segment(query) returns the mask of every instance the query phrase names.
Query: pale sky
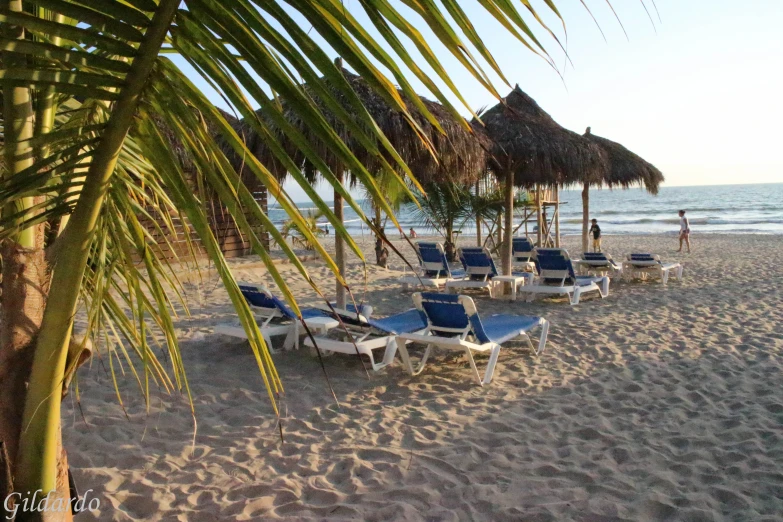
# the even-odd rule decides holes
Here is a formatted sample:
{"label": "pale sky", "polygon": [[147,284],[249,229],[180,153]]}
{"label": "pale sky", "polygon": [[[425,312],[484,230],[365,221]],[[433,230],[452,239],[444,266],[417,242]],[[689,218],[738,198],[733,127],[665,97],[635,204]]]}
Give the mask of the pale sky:
{"label": "pale sky", "polygon": [[[655,0],[661,19],[660,23],[650,0],[644,0],[656,24],[654,29],[639,0],[616,0],[612,2],[631,40],[627,40],[604,0],[586,0],[608,40],[604,41],[595,24],[578,0],[555,1],[563,14],[568,32],[567,50],[574,65],[565,66],[562,53],[552,39],[543,41],[556,59],[565,79],[499,27],[473,0],[461,3],[511,83],[518,84],[563,126],[582,134],[588,125],[594,133],[618,141],[660,168],[666,177],[666,186],[783,182],[783,33],[783,0]],[[474,110],[495,103],[494,98],[472,79],[449,54],[438,54]],[[356,0],[345,0],[346,7],[362,20],[361,8]],[[289,182],[286,187],[295,201],[302,199],[302,190]],[[551,16],[547,19],[562,41],[562,29]],[[495,86],[503,96],[510,90],[498,80]],[[331,188],[318,187],[325,199],[331,199]],[[418,82],[411,83],[427,96]],[[443,51],[433,39],[432,48]]]}

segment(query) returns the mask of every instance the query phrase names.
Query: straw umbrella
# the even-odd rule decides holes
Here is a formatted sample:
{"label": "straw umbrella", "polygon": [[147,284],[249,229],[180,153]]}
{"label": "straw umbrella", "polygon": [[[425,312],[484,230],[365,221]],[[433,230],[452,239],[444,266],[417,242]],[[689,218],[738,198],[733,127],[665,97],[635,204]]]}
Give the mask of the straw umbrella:
{"label": "straw umbrella", "polygon": [[487,133],[493,144],[490,166],[498,178],[504,180],[506,209],[502,264],[504,274],[511,274],[512,255],[514,187],[531,188],[537,186],[557,187],[593,179],[606,165],[605,155],[596,145],[579,135],[562,127],[517,85],[511,93],[498,104],[481,115]]}
{"label": "straw umbrella", "polygon": [[[349,84],[380,129],[420,183],[436,182],[471,183],[477,179],[485,168],[488,142],[463,121],[456,120],[447,109],[438,103],[420,98],[443,130],[444,135],[428,121],[423,114],[416,110],[409,103],[409,110],[422,131],[429,139],[437,156],[437,161],[402,113],[395,110],[363,79],[341,67],[339,58],[336,62]],[[372,175],[383,171],[383,163],[362,146],[342,121],[325,106],[311,87],[304,84],[303,88],[320,109],[326,120],[352,152]],[[283,100],[283,110],[286,118],[308,141],[342,183],[346,169],[327,146],[315,136],[309,122],[303,120],[296,110]],[[342,273],[345,269],[344,246],[341,237],[335,236],[335,262]],[[326,79],[325,86],[346,109],[350,109],[346,96]],[[300,161],[306,174],[313,177],[316,173],[314,166],[299,153],[295,158]],[[334,196],[335,216],[342,221],[343,199],[336,190]],[[345,289],[338,283],[336,289],[338,307],[345,305]],[[357,180],[348,172],[350,184],[354,184]],[[400,94],[405,100],[405,96],[400,90]]]}
{"label": "straw umbrella", "polygon": [[[664,180],[663,174],[654,166],[622,145],[618,143],[591,133],[591,128],[587,127],[584,136],[603,150],[607,156],[608,164],[602,175],[591,184],[599,186],[605,185],[611,188],[616,187],[628,188],[634,185],[643,186],[650,194],[657,194],[660,185]],[[583,211],[582,244],[584,252],[588,250],[589,193],[590,182],[585,180],[582,193]]]}

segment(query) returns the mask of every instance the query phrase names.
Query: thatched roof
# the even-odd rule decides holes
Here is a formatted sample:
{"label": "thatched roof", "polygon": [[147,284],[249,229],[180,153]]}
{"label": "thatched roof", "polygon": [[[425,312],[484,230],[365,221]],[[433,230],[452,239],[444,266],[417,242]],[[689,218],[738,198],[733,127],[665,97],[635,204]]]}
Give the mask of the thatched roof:
{"label": "thatched roof", "polygon": [[[428,120],[409,103],[409,110],[425,135],[430,139],[438,157],[437,163],[402,113],[392,109],[383,97],[358,75],[342,69],[344,76],[373,119],[403,160],[407,163],[419,183],[436,182],[450,182],[471,183],[480,177],[485,167],[488,141],[481,131],[471,132],[439,103],[422,98],[422,102],[439,123],[445,134],[441,134]],[[304,92],[312,98],[328,122],[361,163],[373,174],[382,171],[381,162],[364,148],[351,134],[347,126],[329,110],[310,86],[303,85]],[[304,135],[317,152],[336,173],[344,170],[331,150],[313,134],[311,123],[303,120],[297,110],[283,100],[283,111],[287,120]],[[349,114],[354,112],[344,93],[325,79],[321,79],[328,90]],[[284,139],[284,147],[290,151],[295,160],[301,163],[308,177],[315,177],[314,167]],[[259,143],[259,153],[267,154]],[[357,116],[356,123],[363,125]],[[388,162],[393,165],[393,161],[387,157]],[[400,90],[401,98],[406,98]],[[263,116],[259,110],[259,118]]]}
{"label": "thatched roof", "polygon": [[608,162],[608,168],[597,184],[604,184],[610,187],[621,187],[626,188],[637,184],[644,187],[652,194],[657,194],[660,185],[664,180],[663,174],[656,167],[618,143],[591,133],[591,128],[587,127],[584,136],[603,149],[607,156]]}
{"label": "thatched roof", "polygon": [[[255,179],[253,174],[247,169],[243,168],[244,162],[234,150],[225,143],[224,139],[216,127],[211,122],[206,122],[208,133],[215,138],[231,164],[245,181],[251,189],[260,185]],[[159,130],[168,143],[170,148],[176,155],[186,175],[194,173],[195,166],[190,155],[176,136],[164,123],[159,117],[154,116],[154,121]],[[218,108],[218,110],[240,137],[244,139],[249,149],[255,154],[252,142],[248,143],[247,139],[252,139],[253,135],[246,132],[240,120],[223,110]]]}
{"label": "thatched roof", "polygon": [[587,179],[595,179],[607,166],[605,155],[600,148],[585,138],[561,126],[517,85],[503,101],[485,112],[480,116],[485,125],[487,134],[494,144],[489,165],[498,176],[513,170],[516,186],[530,188],[537,184],[550,185],[564,185],[580,183]]}

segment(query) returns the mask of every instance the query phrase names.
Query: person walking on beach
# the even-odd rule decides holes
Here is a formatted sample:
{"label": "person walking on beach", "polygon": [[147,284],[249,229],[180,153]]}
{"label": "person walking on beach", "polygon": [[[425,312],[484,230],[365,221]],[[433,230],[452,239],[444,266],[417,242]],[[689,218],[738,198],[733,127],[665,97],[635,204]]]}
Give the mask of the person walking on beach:
{"label": "person walking on beach", "polygon": [[592,224],[589,230],[589,234],[592,235],[593,239],[592,244],[593,248],[593,252],[601,252],[601,230],[597,223],[597,219],[592,219]]}
{"label": "person walking on beach", "polygon": [[686,214],[685,210],[679,210],[680,223],[679,244],[679,248],[677,252],[682,252],[683,241],[685,241],[687,248],[687,253],[691,252],[689,236],[690,232],[689,221],[685,214]]}

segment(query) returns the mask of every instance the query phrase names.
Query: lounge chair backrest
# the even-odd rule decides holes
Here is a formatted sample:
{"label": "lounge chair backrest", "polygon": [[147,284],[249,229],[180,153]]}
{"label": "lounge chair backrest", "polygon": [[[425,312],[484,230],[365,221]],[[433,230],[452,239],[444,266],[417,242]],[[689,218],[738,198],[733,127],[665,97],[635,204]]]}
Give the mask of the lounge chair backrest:
{"label": "lounge chair backrest", "polygon": [[597,252],[584,252],[582,258],[582,262],[590,266],[595,267],[615,267],[617,266],[610,255],[608,254]]}
{"label": "lounge chair backrest", "polygon": [[416,308],[422,315],[427,324],[428,330],[442,333],[449,334],[463,338],[472,333],[480,343],[491,342],[484,329],[473,300],[467,296],[435,293],[415,293],[412,298]]}
{"label": "lounge chair backrest", "polygon": [[531,240],[525,237],[516,237],[512,239],[512,255],[515,260],[521,262],[527,262],[535,259],[535,249]]}
{"label": "lounge chair backrest", "polygon": [[418,249],[422,268],[426,276],[431,277],[450,277],[450,271],[448,262],[442,246],[438,243],[418,243]]}
{"label": "lounge chair backrest", "polygon": [[646,253],[632,253],[627,256],[627,260],[638,266],[653,266],[661,264],[660,256],[658,255]]}
{"label": "lounge chair backrest", "polygon": [[560,285],[564,285],[568,282],[575,283],[577,279],[573,267],[571,260],[562,256],[553,254],[539,255],[538,260],[538,264],[539,276],[546,280],[553,280],[560,281]]}
{"label": "lounge chair backrest", "polygon": [[566,259],[571,259],[566,249],[560,248],[537,248],[535,249],[537,257],[546,256],[558,256],[562,257]]}
{"label": "lounge chair backrest", "polygon": [[458,254],[467,275],[473,277],[493,277],[499,275],[496,266],[488,249],[480,247],[463,247],[458,249]]}
{"label": "lounge chair backrest", "polygon": [[271,293],[265,286],[245,283],[240,283],[238,286],[242,294],[250,306],[255,310],[268,315],[278,314],[293,319],[297,317],[285,303]]}

